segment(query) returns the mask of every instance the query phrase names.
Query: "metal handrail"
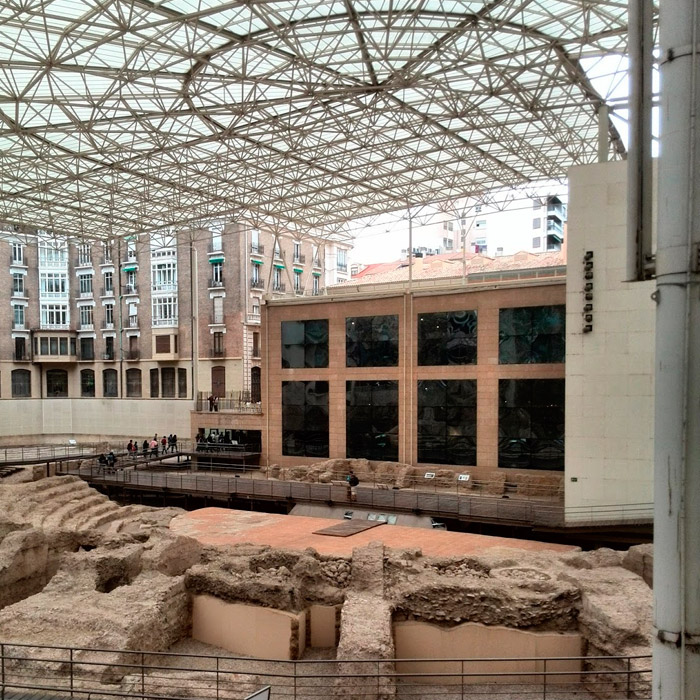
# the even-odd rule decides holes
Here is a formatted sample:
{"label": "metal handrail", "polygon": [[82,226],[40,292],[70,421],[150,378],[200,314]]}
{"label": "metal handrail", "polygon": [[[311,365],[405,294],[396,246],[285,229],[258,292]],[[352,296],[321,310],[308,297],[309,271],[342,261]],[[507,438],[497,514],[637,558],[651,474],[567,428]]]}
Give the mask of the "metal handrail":
{"label": "metal handrail", "polygon": [[[274,697],[309,698],[310,694],[327,697],[326,689],[341,682],[350,695],[358,691],[367,700],[385,697],[387,688],[394,688],[403,694],[422,693],[419,689],[445,681],[449,692],[464,698],[466,694],[496,681],[505,691],[507,683],[528,685],[528,694],[544,699],[562,696],[563,692],[579,693],[588,690],[604,690],[608,698],[645,698],[651,695],[651,655],[571,657],[470,658],[342,659],[302,660],[272,659],[154,651],[91,648],[0,642],[0,687],[3,697],[7,691],[46,691],[78,697],[94,694],[102,696],[159,700],[179,700],[182,696],[182,673],[188,674],[187,698],[238,697],[263,683],[272,687]],[[115,686],[111,689],[101,682],[101,674],[108,670],[116,680],[130,676],[135,682],[131,691]],[[437,664],[455,664],[455,670],[423,672],[396,668],[406,664]],[[552,670],[553,664],[568,662],[579,668]],[[483,665],[504,664],[504,670],[485,670]],[[512,665],[533,664],[533,670],[519,670]]]}

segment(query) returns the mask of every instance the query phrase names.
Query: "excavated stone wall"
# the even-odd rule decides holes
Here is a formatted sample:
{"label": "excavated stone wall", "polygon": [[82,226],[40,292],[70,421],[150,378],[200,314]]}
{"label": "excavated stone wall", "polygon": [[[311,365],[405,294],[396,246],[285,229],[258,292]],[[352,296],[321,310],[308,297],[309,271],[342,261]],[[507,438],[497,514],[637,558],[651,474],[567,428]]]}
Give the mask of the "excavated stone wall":
{"label": "excavated stone wall", "polygon": [[[326,631],[320,638],[337,641],[336,658],[349,661],[332,692],[333,697],[369,697],[364,679],[353,677],[366,671],[362,659],[380,660],[372,667],[392,672],[395,666],[394,624],[406,621],[426,623],[448,629],[468,623],[540,633],[580,633],[587,656],[650,653],[651,591],[647,581],[651,556],[649,549],[623,554],[609,550],[566,553],[492,549],[471,557],[424,557],[419,550],[388,550],[378,542],[353,551],[352,557],[321,555],[314,550],[290,551],[255,545],[202,547],[193,539],[175,535],[166,527],[178,509],[121,509],[72,477],[55,477],[36,483],[0,487],[0,507],[10,516],[0,524],[0,637],[5,642],[151,651],[165,650],[191,633],[193,596],[210,596],[225,604],[274,609],[297,617],[298,652],[313,635],[308,629],[314,614],[338,619],[337,635]],[[116,654],[100,668],[103,681],[118,682],[125,672],[115,665],[128,657]],[[392,682],[373,683],[371,698],[393,698],[396,691]],[[589,661],[588,669],[619,671],[614,662]],[[636,681],[632,691],[642,696],[649,686]]]}

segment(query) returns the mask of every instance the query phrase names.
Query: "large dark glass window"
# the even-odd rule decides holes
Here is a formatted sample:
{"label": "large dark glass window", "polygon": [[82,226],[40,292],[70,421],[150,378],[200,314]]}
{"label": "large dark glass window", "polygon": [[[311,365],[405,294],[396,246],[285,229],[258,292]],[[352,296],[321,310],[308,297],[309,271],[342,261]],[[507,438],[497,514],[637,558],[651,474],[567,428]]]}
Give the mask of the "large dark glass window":
{"label": "large dark glass window", "polygon": [[398,366],[398,316],[394,315],[380,316],[352,317],[346,318],[346,363],[347,367]]}
{"label": "large dark glass window", "polygon": [[565,357],[565,305],[510,308],[500,310],[499,329],[499,364],[562,363]]}
{"label": "large dark glass window", "polygon": [[476,465],[476,380],[424,380],[418,382],[418,462],[441,464],[468,465]]}
{"label": "large dark glass window", "polygon": [[293,321],[282,322],[281,326],[282,344],[282,368],[321,368],[328,367],[328,319],[319,320]]}
{"label": "large dark glass window", "polygon": [[161,371],[161,376],[162,398],[175,398],[175,367],[163,367]]}
{"label": "large dark glass window", "polygon": [[329,457],[329,444],[328,381],[296,381],[282,383],[282,425],[283,435],[282,454],[292,456]]}
{"label": "large dark glass window", "polygon": [[81,395],[83,397],[95,397],[95,374],[93,370],[85,369],[80,371]]}
{"label": "large dark glass window", "polygon": [[188,398],[187,379],[187,368],[178,368],[178,398]]}
{"label": "large dark glass window", "polygon": [[114,369],[105,369],[103,372],[103,397],[118,397],[118,372]]}
{"label": "large dark glass window", "polygon": [[50,369],[46,373],[47,398],[56,397],[68,397],[68,375],[66,370],[60,369]]}
{"label": "large dark glass window", "polygon": [[26,397],[31,397],[31,372],[28,370],[18,369],[12,371],[11,375],[12,395],[13,398]]}
{"label": "large dark glass window", "polygon": [[141,369],[132,368],[126,370],[127,393],[127,397],[136,397],[140,398],[142,396],[142,392]]}
{"label": "large dark glass window", "polygon": [[421,314],[418,318],[418,364],[423,366],[428,365],[460,365],[475,364],[477,357],[477,311],[451,311]]}
{"label": "large dark glass window", "polygon": [[375,460],[398,461],[399,424],[398,391],[398,381],[347,381],[346,386],[346,454],[347,458],[364,458]]}
{"label": "large dark glass window", "polygon": [[150,398],[159,398],[159,371],[156,367],[150,370]]}
{"label": "large dark glass window", "polygon": [[564,470],[564,427],[565,379],[500,379],[499,384],[499,467]]}

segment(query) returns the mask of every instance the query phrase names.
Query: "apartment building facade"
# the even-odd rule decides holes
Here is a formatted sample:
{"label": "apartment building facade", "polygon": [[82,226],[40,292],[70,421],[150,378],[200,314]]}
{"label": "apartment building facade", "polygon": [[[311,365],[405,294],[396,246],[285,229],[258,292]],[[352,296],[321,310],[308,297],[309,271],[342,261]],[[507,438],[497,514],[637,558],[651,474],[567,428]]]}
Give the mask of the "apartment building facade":
{"label": "apartment building facade", "polygon": [[30,234],[6,232],[0,246],[5,273],[0,275],[1,325],[10,331],[0,336],[0,399],[63,399],[184,400],[180,409],[184,416],[198,394],[236,397],[251,402],[260,401],[261,309],[265,299],[288,295],[322,295],[326,284],[325,244],[227,223],[207,230],[182,231],[172,235],[150,235],[106,242],[76,240],[40,232]]}

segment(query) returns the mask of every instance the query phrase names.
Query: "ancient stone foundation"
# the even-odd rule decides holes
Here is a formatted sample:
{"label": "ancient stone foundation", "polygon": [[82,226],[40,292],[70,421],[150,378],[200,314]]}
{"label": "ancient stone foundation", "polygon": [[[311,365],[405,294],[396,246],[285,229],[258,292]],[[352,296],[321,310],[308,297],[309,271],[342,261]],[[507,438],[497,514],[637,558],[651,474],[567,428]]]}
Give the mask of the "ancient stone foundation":
{"label": "ancient stone foundation", "polygon": [[[342,663],[327,695],[340,698],[394,698],[397,689],[392,675],[434,668],[460,673],[454,665],[442,666],[441,657],[626,655],[649,653],[651,628],[650,548],[622,553],[605,550],[566,553],[492,549],[471,557],[425,558],[419,550],[389,550],[377,541],[344,557],[250,545],[201,547],[194,539],[173,534],[167,525],[181,510],[120,508],[73,477],[58,477],[0,488],[0,609],[0,638],[3,642],[84,647],[78,659],[91,660],[91,649],[163,651],[182,640],[195,638],[244,656],[295,660],[316,649]],[[122,666],[129,654],[116,652],[99,668],[100,681],[128,688],[135,681]],[[583,668],[615,672],[615,661],[588,660]],[[631,691],[641,696],[648,691],[648,683],[636,679]],[[576,674],[582,667],[573,662],[558,669]],[[415,669],[401,658],[425,659]],[[379,671],[385,678],[366,680],[363,675]],[[542,670],[536,663],[512,671]]]}

